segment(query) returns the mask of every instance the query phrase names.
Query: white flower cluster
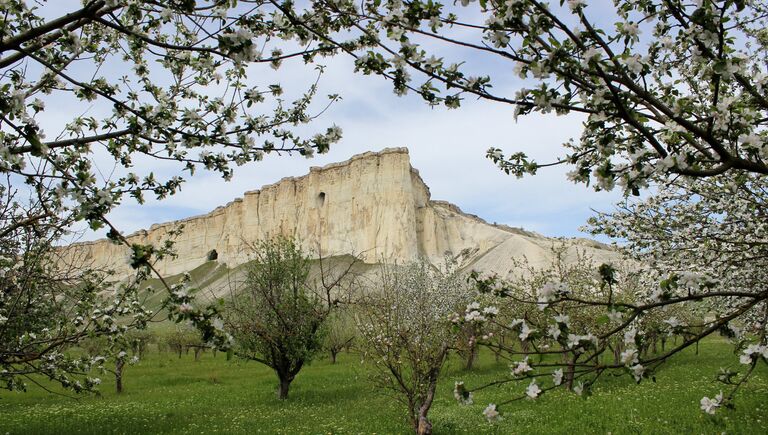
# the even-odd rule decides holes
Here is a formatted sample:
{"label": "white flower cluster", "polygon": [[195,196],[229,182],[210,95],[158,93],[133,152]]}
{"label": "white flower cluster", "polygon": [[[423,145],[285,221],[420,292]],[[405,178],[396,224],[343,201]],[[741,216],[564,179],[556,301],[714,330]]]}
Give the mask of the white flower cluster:
{"label": "white flower cluster", "polygon": [[549,325],[547,332],[553,339],[558,340],[562,334],[562,328],[568,329],[571,325],[571,319],[568,315],[564,314],[558,314],[552,318],[556,323]]}
{"label": "white flower cluster", "polygon": [[464,320],[471,323],[478,323],[478,324],[486,322],[490,318],[492,318],[497,315],[499,311],[497,307],[491,306],[486,307],[481,310],[481,305],[477,302],[473,302],[468,304],[465,311]]}
{"label": "white flower cluster", "polygon": [[631,328],[624,333],[624,345],[628,347],[620,354],[621,363],[628,367],[636,382],[640,382],[645,374],[646,369],[643,365],[639,364],[639,353],[636,347],[637,345],[638,332],[635,328]]}
{"label": "white flower cluster", "polygon": [[708,414],[714,415],[717,409],[722,405],[723,399],[723,395],[722,391],[717,395],[711,399],[705,396],[701,399],[700,404],[701,409]]}
{"label": "white flower cluster", "polygon": [[621,352],[620,357],[621,363],[629,367],[632,366],[638,362],[638,357],[639,355],[637,349],[631,348]]}
{"label": "white flower cluster", "polygon": [[526,396],[530,399],[535,399],[540,395],[542,391],[541,389],[537,384],[535,379],[534,378],[526,389]]}
{"label": "white flower cluster", "polygon": [[666,323],[669,327],[668,335],[670,335],[670,336],[674,333],[678,332],[680,329],[685,327],[687,325],[683,322],[682,322],[675,317],[670,317],[670,318],[663,321],[663,323]]}
{"label": "white flower cluster", "polygon": [[570,350],[577,352],[583,352],[585,347],[590,346],[597,347],[598,343],[597,337],[593,333],[589,333],[584,335],[568,334],[567,339],[567,345]]}
{"label": "white flower cluster", "polygon": [[[255,61],[261,57],[261,53],[253,42],[256,36],[247,28],[240,27],[235,32],[222,36],[222,48],[227,50],[229,57],[233,60],[238,63]],[[277,22],[277,17],[274,21]]]}
{"label": "white flower cluster", "polygon": [[454,388],[454,396],[457,401],[462,405],[471,405],[473,402],[473,396],[471,392],[467,391],[465,387],[463,382],[457,381]]}
{"label": "white flower cluster", "polygon": [[761,356],[764,358],[768,359],[768,346],[764,345],[751,344],[746,348],[744,350],[740,357],[741,364],[747,365],[752,364],[755,360]]}
{"label": "white flower cluster", "polygon": [[489,422],[495,422],[500,420],[501,416],[499,412],[497,411],[496,406],[495,404],[490,404],[484,409],[483,414],[488,421]]}
{"label": "white flower cluster", "polygon": [[540,310],[544,310],[548,305],[550,303],[557,299],[569,294],[570,290],[565,283],[558,281],[549,281],[537,291],[538,301],[538,306]]}
{"label": "white flower cluster", "polygon": [[529,358],[527,357],[522,361],[520,361],[515,364],[510,366],[511,372],[512,377],[518,377],[526,374],[532,371],[532,367],[528,364]]}
{"label": "white flower cluster", "polygon": [[567,2],[569,7],[571,11],[577,11],[577,10],[586,6],[586,0],[568,0]]}
{"label": "white flower cluster", "polygon": [[521,341],[528,341],[531,335],[536,332],[536,329],[530,327],[524,319],[516,319],[511,322],[509,329],[519,329],[519,334],[518,336]]}
{"label": "white flower cluster", "polygon": [[554,386],[558,386],[562,384],[562,382],[564,374],[563,369],[557,369],[552,374]]}

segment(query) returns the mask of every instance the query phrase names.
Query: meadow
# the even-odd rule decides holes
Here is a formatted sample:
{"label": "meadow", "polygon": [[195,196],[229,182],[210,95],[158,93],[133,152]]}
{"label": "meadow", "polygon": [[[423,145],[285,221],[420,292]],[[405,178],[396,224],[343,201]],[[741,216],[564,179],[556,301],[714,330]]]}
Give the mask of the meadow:
{"label": "meadow", "polygon": [[[47,392],[32,384],[26,393],[0,391],[0,434],[125,434],[148,433],[187,434],[231,433],[304,434],[407,434],[411,432],[400,404],[384,392],[376,391],[368,381],[366,367],[355,353],[342,353],[337,364],[331,364],[328,358],[319,358],[301,372],[293,384],[288,401],[280,402],[275,397],[276,378],[270,370],[258,364],[235,359],[228,361],[222,352],[214,357],[209,351],[195,362],[191,352],[179,358],[174,353],[161,353],[153,350],[140,363],[125,370],[125,393],[116,396],[112,380],[105,373],[100,396],[84,396],[74,399]],[[522,400],[503,407],[503,420],[493,424],[487,423],[480,413],[489,402],[499,402],[523,391],[526,385],[515,383],[476,392],[474,405],[458,406],[452,395],[454,382],[461,379],[470,387],[504,376],[508,371],[507,364],[495,361],[491,354],[483,353],[477,368],[464,372],[457,357],[452,357],[444,370],[437,398],[430,414],[436,434],[623,433],[768,433],[768,371],[763,364],[735,400],[736,408],[710,417],[699,410],[699,401],[704,394],[711,397],[723,387],[713,380],[718,368],[738,364],[727,343],[720,339],[710,339],[702,343],[699,356],[692,349],[684,352],[657,372],[656,382],[648,381],[636,386],[629,376],[603,378],[592,395],[584,398],[562,391],[546,394],[536,401]]]}

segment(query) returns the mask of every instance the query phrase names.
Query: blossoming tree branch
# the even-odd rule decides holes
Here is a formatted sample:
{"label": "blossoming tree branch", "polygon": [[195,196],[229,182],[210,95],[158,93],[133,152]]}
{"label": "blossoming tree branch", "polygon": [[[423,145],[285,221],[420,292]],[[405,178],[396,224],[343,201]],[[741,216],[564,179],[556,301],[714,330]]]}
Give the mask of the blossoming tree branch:
{"label": "blossoming tree branch", "polygon": [[[289,19],[333,43],[336,36],[327,32],[342,28],[357,30],[356,38],[334,44],[356,58],[356,68],[366,74],[378,74],[392,81],[396,93],[416,92],[430,104],[458,108],[463,98],[472,97],[514,105],[518,115],[534,113],[582,114],[585,130],[580,139],[564,144],[570,151],[558,162],[538,163],[519,152],[506,156],[500,148],[490,148],[488,155],[504,170],[519,176],[552,164],[569,163],[576,166],[570,177],[581,182],[594,181],[598,188],[611,190],[616,182],[631,193],[643,188],[652,178],[670,173],[702,178],[738,169],[766,175],[764,137],[768,99],[763,87],[766,79],[764,25],[767,11],[764,3],[748,1],[619,1],[611,8],[581,0],[550,2],[519,0],[463,0],[454,5],[430,1],[363,1],[314,1],[310,10],[295,10],[292,3],[273,2]],[[509,71],[524,85],[511,94],[492,88],[493,83],[509,84]]]}
{"label": "blossoming tree branch", "polygon": [[[172,242],[159,246],[131,245],[107,218],[108,213],[129,197],[143,204],[146,194],[161,199],[178,192],[184,182],[183,173],[204,169],[231,178],[235,167],[259,160],[267,153],[311,155],[324,152],[341,137],[340,128],[331,126],[305,137],[295,132],[297,126],[311,122],[338,98],[334,94],[318,105],[313,103],[318,91],[317,82],[310,82],[298,98],[287,100],[281,83],[265,83],[250,79],[260,67],[278,69],[285,61],[295,58],[319,78],[322,69],[313,62],[329,51],[310,36],[289,31],[289,24],[271,15],[269,3],[261,1],[179,1],[89,0],[69,3],[4,0],[0,4],[0,173],[4,175],[0,238],[9,247],[0,261],[0,274],[11,278],[0,305],[0,334],[10,334],[7,342],[23,341],[21,348],[8,349],[0,358],[8,388],[18,387],[17,374],[27,376],[39,369],[17,366],[45,359],[48,374],[68,387],[74,384],[62,372],[86,373],[87,366],[64,364],[60,348],[92,332],[120,335],[126,329],[112,324],[97,328],[93,324],[140,311],[142,325],[150,315],[137,299],[136,286],[153,271],[155,261],[172,253]],[[65,303],[48,309],[53,324],[31,326],[24,320],[36,315],[32,307],[13,303],[13,298],[36,300],[55,290],[27,283],[54,280],[60,272],[39,264],[56,264],[54,246],[78,220],[95,229],[108,226],[108,237],[131,248],[130,264],[140,272],[135,284],[117,292],[116,299],[95,303],[94,297],[115,286],[100,279],[69,300],[94,302],[73,308]],[[163,281],[169,291],[168,305],[172,316],[191,320],[203,331],[204,339],[224,346],[229,340],[218,326],[216,307],[179,311],[191,301],[181,282],[173,286]],[[50,332],[61,326],[74,309],[85,327],[51,339]],[[177,172],[164,177],[147,168],[160,163],[170,164]],[[41,261],[23,260],[31,249]],[[36,328],[48,330],[45,340]]]}
{"label": "blossoming tree branch", "polygon": [[[670,357],[717,331],[732,337],[748,370],[738,374],[726,368],[718,379],[733,386],[730,394],[702,398],[701,406],[708,414],[727,404],[760,361],[766,362],[766,291],[760,253],[765,243],[763,177],[768,173],[766,131],[768,108],[765,26],[768,8],[758,1],[615,1],[613,7],[581,0],[550,2],[531,0],[437,2],[395,0],[356,2],[342,0],[314,2],[303,8],[288,2],[272,2],[288,20],[355,58],[355,70],[390,80],[397,95],[416,93],[429,104],[458,108],[466,97],[514,105],[517,117],[541,112],[582,117],[583,135],[564,143],[565,154],[557,161],[540,163],[519,152],[506,153],[496,145],[487,154],[503,171],[520,177],[551,165],[570,164],[569,179],[609,191],[618,185],[626,195],[638,195],[645,189],[660,194],[647,201],[629,201],[615,214],[598,217],[592,231],[628,239],[624,249],[635,261],[636,272],[617,273],[607,264],[596,277],[584,273],[578,285],[553,272],[557,279],[507,283],[492,277],[476,277],[479,287],[529,309],[516,317],[491,320],[499,308],[470,306],[455,321],[494,324],[485,336],[486,344],[493,345],[493,334],[516,334],[522,349],[499,347],[513,355],[564,354],[564,363],[537,364],[551,373],[535,371],[529,359],[513,362],[512,378],[532,379],[523,397],[533,398],[561,384],[581,393],[606,371],[625,370],[640,382]],[[646,358],[639,351],[650,339],[670,334],[682,336],[682,343],[661,354]],[[457,383],[456,397],[467,402],[469,390]],[[490,420],[501,416],[495,404],[485,410]],[[589,314],[574,326],[572,311]],[[616,363],[604,363],[604,352],[615,353]],[[552,376],[551,386],[543,386],[541,376]],[[626,286],[625,292],[613,293],[615,286]]]}

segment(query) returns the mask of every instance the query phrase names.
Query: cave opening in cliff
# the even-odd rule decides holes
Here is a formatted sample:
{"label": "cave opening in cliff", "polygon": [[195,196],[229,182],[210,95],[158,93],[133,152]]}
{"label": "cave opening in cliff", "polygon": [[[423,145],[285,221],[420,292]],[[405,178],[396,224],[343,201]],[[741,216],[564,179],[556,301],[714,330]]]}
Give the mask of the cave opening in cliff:
{"label": "cave opening in cliff", "polygon": [[216,250],[215,249],[209,252],[207,257],[208,259],[208,261],[213,261],[218,259],[218,254]]}
{"label": "cave opening in cliff", "polygon": [[325,192],[320,192],[317,198],[317,205],[318,207],[322,207],[324,204],[326,196]]}

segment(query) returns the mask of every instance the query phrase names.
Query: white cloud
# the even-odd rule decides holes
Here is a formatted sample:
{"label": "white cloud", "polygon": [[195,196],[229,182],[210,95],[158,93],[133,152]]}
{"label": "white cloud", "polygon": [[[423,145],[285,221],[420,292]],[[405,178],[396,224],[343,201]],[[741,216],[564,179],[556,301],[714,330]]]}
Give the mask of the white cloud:
{"label": "white cloud", "polygon": [[[352,60],[347,56],[321,60],[328,68],[321,80],[319,98],[332,93],[340,93],[344,99],[333,106],[315,123],[300,128],[301,133],[312,133],[335,123],[344,129],[344,138],[328,154],[309,160],[297,155],[290,157],[269,156],[262,162],[237,168],[234,179],[228,184],[215,174],[199,172],[186,183],[177,195],[161,202],[149,199],[147,206],[137,206],[128,200],[109,216],[123,232],[131,232],[153,223],[205,213],[242,195],[244,191],[256,189],[287,176],[299,176],[308,172],[309,167],[344,160],[357,153],[389,147],[407,146],[410,150],[412,165],[418,169],[431,190],[433,198],[446,200],[489,221],[528,228],[550,235],[574,235],[590,214],[590,208],[606,210],[619,198],[619,193],[597,193],[582,185],[574,185],[565,179],[566,168],[558,167],[542,170],[538,175],[520,180],[502,173],[485,156],[485,150],[492,145],[508,151],[523,151],[542,162],[550,161],[563,153],[562,143],[581,134],[581,117],[527,116],[514,123],[512,106],[484,101],[465,100],[462,109],[451,111],[444,108],[430,108],[415,95],[399,98],[392,93],[391,85],[380,78],[353,74]],[[260,69],[252,77],[258,77],[260,86],[277,81],[284,83],[289,98],[303,92],[314,79],[316,72],[298,62],[287,61],[279,71]],[[461,49],[447,48],[442,53],[448,62],[468,58],[474,69],[490,71],[498,78],[493,89],[500,95],[512,95],[511,64],[492,58],[472,58],[473,54]],[[153,171],[160,177],[172,175],[179,166],[138,158],[136,162],[143,172]],[[46,131],[58,131],[68,117],[62,105],[46,112]],[[113,168],[106,160],[99,156],[100,168],[107,173]],[[96,238],[100,234],[86,234],[85,238]]]}
{"label": "white cloud", "polygon": [[348,75],[332,77],[323,84],[330,87],[343,82],[347,91],[344,100],[326,113],[319,121],[319,126],[334,122],[344,128],[344,139],[327,154],[310,160],[299,156],[269,156],[262,162],[238,168],[232,181],[227,183],[214,174],[200,172],[185,184],[179,194],[158,204],[150,199],[150,207],[127,206],[119,209],[110,216],[119,227],[128,232],[144,227],[149,223],[180,218],[207,212],[265,184],[274,183],[283,177],[305,175],[310,167],[344,160],[357,153],[389,147],[407,146],[410,150],[412,164],[430,187],[433,198],[446,200],[489,221],[524,227],[549,235],[578,235],[577,229],[591,213],[590,208],[606,210],[619,198],[619,193],[597,193],[583,185],[574,185],[565,178],[566,166],[541,170],[537,175],[519,179],[502,173],[484,155],[488,147],[497,146],[509,151],[523,151],[543,162],[552,160],[563,152],[562,143],[580,134],[581,121],[578,117],[536,116],[523,117],[515,124],[511,106],[471,100],[460,110],[431,109],[417,101],[417,97],[398,98],[390,93],[387,84],[374,86],[370,93],[363,92],[371,79],[380,84],[381,80]]}

